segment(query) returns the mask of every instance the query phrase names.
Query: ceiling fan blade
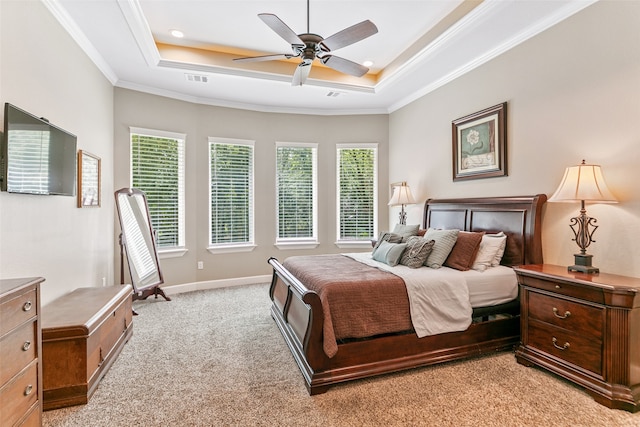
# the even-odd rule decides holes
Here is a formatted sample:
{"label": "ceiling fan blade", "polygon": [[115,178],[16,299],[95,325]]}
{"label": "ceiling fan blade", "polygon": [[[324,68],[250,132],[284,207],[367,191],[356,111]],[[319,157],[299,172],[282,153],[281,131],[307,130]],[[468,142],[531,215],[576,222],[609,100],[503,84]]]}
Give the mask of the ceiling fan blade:
{"label": "ceiling fan blade", "polygon": [[281,20],[276,15],[267,13],[262,13],[257,16],[275,32],[286,41],[291,44],[305,45],[305,43],[300,39],[296,33]]}
{"label": "ceiling fan blade", "polygon": [[292,86],[302,86],[305,82],[310,72],[312,64],[312,61],[305,60],[299,64],[296,69],[292,81]]}
{"label": "ceiling fan blade", "polygon": [[358,77],[361,77],[369,71],[369,68],[366,67],[352,61],[339,57],[331,55],[326,55],[319,59],[323,62],[322,63],[335,70],[340,72]]}
{"label": "ceiling fan blade", "polygon": [[377,27],[370,20],[366,20],[335,33],[322,41],[321,44],[325,49],[327,51],[333,51],[357,42],[373,35],[377,33],[378,31]]}
{"label": "ceiling fan blade", "polygon": [[239,62],[253,62],[266,61],[282,59],[289,59],[295,57],[295,55],[287,54],[270,54],[272,55],[267,55],[251,57],[234,58],[233,60]]}

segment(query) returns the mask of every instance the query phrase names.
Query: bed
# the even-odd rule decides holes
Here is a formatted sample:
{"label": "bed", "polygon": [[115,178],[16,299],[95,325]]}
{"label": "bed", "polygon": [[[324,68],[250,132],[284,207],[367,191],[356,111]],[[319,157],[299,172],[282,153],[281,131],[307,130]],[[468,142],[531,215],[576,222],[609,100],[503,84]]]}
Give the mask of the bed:
{"label": "bed", "polygon": [[[491,352],[510,350],[519,342],[519,304],[518,299],[495,305],[473,308],[473,321],[466,330],[426,336],[421,338],[408,326],[394,333],[377,333],[374,328],[371,336],[335,339],[336,348],[328,355],[325,330],[325,311],[319,294],[307,286],[303,269],[294,274],[274,257],[267,260],[274,270],[269,293],[272,301],[271,314],[302,373],[308,392],[312,395],[325,392],[334,384],[407,369],[471,357]],[[465,231],[493,233],[503,232],[507,235],[505,251],[501,261],[502,266],[542,263],[541,228],[542,207],[546,201],[544,193],[532,196],[472,198],[460,199],[430,199],[425,202],[422,229],[457,229]],[[342,277],[356,277],[361,287],[372,286],[365,280],[369,274],[362,269],[353,275],[340,270]],[[357,292],[340,298],[344,303],[355,302],[350,300]],[[399,307],[406,303],[399,300],[388,306]],[[326,275],[329,282],[337,266]]]}

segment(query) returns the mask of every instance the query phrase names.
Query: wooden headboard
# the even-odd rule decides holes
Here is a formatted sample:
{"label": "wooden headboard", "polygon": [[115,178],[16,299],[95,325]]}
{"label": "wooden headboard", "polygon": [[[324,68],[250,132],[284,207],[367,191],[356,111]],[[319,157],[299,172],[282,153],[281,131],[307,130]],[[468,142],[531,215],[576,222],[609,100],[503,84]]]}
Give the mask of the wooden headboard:
{"label": "wooden headboard", "polygon": [[471,198],[449,199],[430,199],[425,202],[423,224],[423,228],[446,229],[458,229],[466,231],[483,231],[493,233],[503,231],[507,236],[507,244],[501,264],[509,266],[527,264],[543,264],[541,237],[541,215],[542,207],[547,199],[545,193],[532,196]]}

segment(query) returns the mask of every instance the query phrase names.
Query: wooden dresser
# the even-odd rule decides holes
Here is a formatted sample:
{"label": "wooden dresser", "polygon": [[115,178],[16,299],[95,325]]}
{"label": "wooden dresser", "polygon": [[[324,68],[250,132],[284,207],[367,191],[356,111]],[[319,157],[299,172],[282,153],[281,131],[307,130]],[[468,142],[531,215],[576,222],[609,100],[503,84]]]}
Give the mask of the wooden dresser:
{"label": "wooden dresser", "polygon": [[47,410],[87,403],[102,378],[116,359],[132,334],[132,287],[128,285],[104,287],[79,288],[47,304],[42,310],[43,380],[43,409]]}
{"label": "wooden dresser", "polygon": [[592,274],[568,272],[566,267],[547,265],[528,265],[515,268],[520,286],[521,310],[521,342],[516,351],[516,358],[519,363],[529,366],[537,365],[561,376],[583,387],[598,402],[608,407],[635,412],[640,408],[640,279],[604,273]]}
{"label": "wooden dresser", "polygon": [[40,286],[44,278],[0,279],[0,426],[40,426],[42,415],[42,384],[40,306]]}

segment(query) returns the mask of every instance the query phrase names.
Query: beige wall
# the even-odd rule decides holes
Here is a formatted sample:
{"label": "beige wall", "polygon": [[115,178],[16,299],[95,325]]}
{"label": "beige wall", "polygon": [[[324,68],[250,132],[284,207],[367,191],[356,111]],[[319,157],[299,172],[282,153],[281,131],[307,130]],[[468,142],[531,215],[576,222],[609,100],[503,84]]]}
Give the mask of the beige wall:
{"label": "beige wall", "polygon": [[[621,202],[616,205],[587,205],[587,212],[598,219],[599,228],[594,235],[595,240],[588,252],[594,254],[594,264],[603,271],[640,277],[640,188],[637,183],[640,160],[640,133],[637,128],[640,109],[640,2],[607,1],[596,3],[563,22],[479,68],[390,115],[390,144],[389,177],[391,181],[408,180],[416,197],[422,201],[429,197],[486,196],[545,193],[549,196],[554,192],[567,166],[578,164],[582,159],[602,165],[609,187]],[[508,176],[454,183],[452,177],[451,121],[503,101],[508,101]],[[566,265],[573,264],[573,253],[578,252],[569,223],[569,218],[578,214],[579,204],[547,203],[543,219],[543,247],[545,262]],[[415,205],[409,209],[409,222],[420,222],[421,206]]]}
{"label": "beige wall", "polygon": [[[129,90],[117,88],[115,92],[115,189],[130,186],[129,127],[133,126],[187,134],[186,149],[186,242],[188,253],[181,258],[161,258],[161,266],[167,285],[263,275],[271,273],[266,259],[273,256],[282,259],[295,254],[314,254],[340,252],[334,243],[336,239],[336,179],[336,143],[374,142],[379,144],[379,184],[383,194],[379,202],[379,217],[381,225],[387,223],[388,153],[388,115],[320,116],[265,113],[195,104]],[[255,241],[258,248],[248,253],[211,254],[207,250],[209,234],[208,213],[208,136],[255,140]],[[318,143],[318,163],[319,247],[313,250],[280,250],[274,246],[276,236],[275,175],[275,141]],[[204,261],[204,270],[196,270],[197,261]]]}
{"label": "beige wall", "polygon": [[0,103],[9,102],[38,116],[45,116],[53,123],[78,136],[78,147],[102,158],[102,208],[77,209],[75,197],[61,196],[42,196],[0,193],[0,278],[43,276],[46,280],[42,288],[42,302],[46,303],[58,296],[78,287],[102,285],[102,277],[108,285],[114,283],[113,247],[114,243],[113,218],[114,212],[113,193],[113,90],[111,85],[82,51],[40,1],[0,1]]}

